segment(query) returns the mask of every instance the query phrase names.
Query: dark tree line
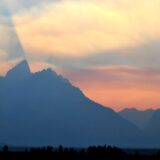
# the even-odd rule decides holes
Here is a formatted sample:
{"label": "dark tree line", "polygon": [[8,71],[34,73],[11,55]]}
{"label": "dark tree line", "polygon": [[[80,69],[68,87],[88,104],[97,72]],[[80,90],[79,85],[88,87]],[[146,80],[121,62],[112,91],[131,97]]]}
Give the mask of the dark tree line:
{"label": "dark tree line", "polygon": [[2,151],[0,153],[0,160],[116,160],[120,159],[127,160],[159,160],[160,158],[160,152],[158,152],[155,154],[149,155],[141,154],[140,155],[138,151],[135,152],[135,154],[128,154],[121,149],[116,147],[106,146],[95,146],[89,147],[85,149],[65,148],[63,146],[59,146],[59,148],[54,148],[51,146],[40,148],[36,148],[26,149],[23,151],[9,151],[8,146],[4,146]]}

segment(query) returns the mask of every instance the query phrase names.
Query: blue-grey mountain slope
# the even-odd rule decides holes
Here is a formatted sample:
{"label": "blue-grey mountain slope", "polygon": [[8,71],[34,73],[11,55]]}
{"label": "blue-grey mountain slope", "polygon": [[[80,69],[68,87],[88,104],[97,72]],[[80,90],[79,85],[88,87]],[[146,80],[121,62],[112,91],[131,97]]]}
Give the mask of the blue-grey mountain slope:
{"label": "blue-grey mountain slope", "polygon": [[125,109],[119,112],[119,115],[123,117],[125,119],[129,121],[134,124],[143,131],[146,137],[148,137],[147,141],[148,145],[145,147],[155,148],[159,148],[160,146],[160,116],[160,112],[159,108],[158,110],[149,109],[144,111],[140,111],[136,109],[132,108],[130,109]]}
{"label": "blue-grey mountain slope", "polygon": [[35,73],[31,73],[27,61],[22,61],[22,62],[9,71],[6,76],[0,78],[0,142],[15,145],[23,146],[52,145],[56,146],[61,144],[67,146],[74,146],[103,145],[103,144],[130,147],[145,146],[146,141],[140,130],[128,121],[122,118],[112,110],[94,102],[87,98],[78,88],[73,86],[70,82],[50,69],[45,70]]}
{"label": "blue-grey mountain slope", "polygon": [[159,148],[160,146],[160,109],[159,109],[155,111],[148,123],[145,128],[145,132],[148,136],[149,137],[151,138],[149,139],[151,144],[153,144],[154,141],[154,147],[155,147]]}
{"label": "blue-grey mountain slope", "polygon": [[121,110],[123,111],[118,112],[120,116],[121,116],[125,119],[137,126],[139,128],[143,130],[145,130],[143,129],[147,126],[155,111],[156,110],[150,109],[143,111],[138,110],[134,108],[127,108],[125,109]]}

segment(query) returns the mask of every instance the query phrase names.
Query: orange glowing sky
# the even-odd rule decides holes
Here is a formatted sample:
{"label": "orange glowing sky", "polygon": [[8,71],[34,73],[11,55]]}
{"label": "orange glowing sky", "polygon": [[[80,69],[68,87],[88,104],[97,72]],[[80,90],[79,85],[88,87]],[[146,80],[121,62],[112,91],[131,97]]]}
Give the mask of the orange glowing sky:
{"label": "orange glowing sky", "polygon": [[68,78],[73,84],[77,86],[90,98],[106,106],[111,107],[117,111],[125,107],[135,107],[141,109],[152,108],[156,108],[160,107],[160,101],[159,97],[160,87],[160,20],[159,22],[160,12],[159,8],[160,4],[159,0],[107,0],[38,0],[20,0],[3,0],[0,5],[0,33],[1,37],[0,44],[0,74],[3,75],[20,60],[25,58],[29,61],[32,71],[37,71],[43,68],[51,67],[61,74]]}

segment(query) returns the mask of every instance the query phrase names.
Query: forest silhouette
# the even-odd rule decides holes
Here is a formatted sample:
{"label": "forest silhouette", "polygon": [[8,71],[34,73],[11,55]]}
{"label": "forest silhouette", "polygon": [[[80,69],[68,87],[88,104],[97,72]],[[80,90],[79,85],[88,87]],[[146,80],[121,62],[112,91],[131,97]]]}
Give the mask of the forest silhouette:
{"label": "forest silhouette", "polygon": [[87,148],[75,149],[77,148],[66,148],[62,146],[60,146],[57,148],[55,148],[51,146],[35,148],[27,148],[22,151],[10,151],[7,145],[5,145],[0,153],[0,159],[3,160],[95,160],[99,159],[100,160],[115,160],[119,159],[128,160],[141,160],[141,159],[145,160],[149,160],[153,159],[158,160],[160,159],[160,151],[158,151],[154,154],[142,154],[137,150],[136,149],[134,154],[133,154],[125,152],[124,150],[117,147],[106,146],[91,146]]}

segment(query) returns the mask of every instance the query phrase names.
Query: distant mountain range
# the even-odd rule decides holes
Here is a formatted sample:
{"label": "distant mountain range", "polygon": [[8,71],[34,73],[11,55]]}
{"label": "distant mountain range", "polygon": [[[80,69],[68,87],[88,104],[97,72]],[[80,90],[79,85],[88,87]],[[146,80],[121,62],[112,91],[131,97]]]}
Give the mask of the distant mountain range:
{"label": "distant mountain range", "polygon": [[155,145],[159,146],[160,142],[160,110],[156,110],[151,118],[148,123],[145,129],[145,131],[148,135],[148,136],[152,138],[150,138],[151,142],[150,142],[151,144],[153,140],[155,143]]}
{"label": "distant mountain range", "polygon": [[[0,77],[0,143],[5,143],[18,146],[35,146],[52,145],[57,146],[61,144],[65,146],[70,146],[79,147],[93,145],[114,145],[122,147],[147,147],[154,146],[156,140],[160,140],[158,136],[153,139],[155,140],[150,139],[153,133],[149,133],[147,129],[143,130],[134,122],[109,108],[103,106],[94,102],[86,97],[79,88],[74,86],[67,80],[50,69],[43,70],[36,73],[31,73],[28,63],[25,59],[8,72],[5,77]],[[152,122],[148,123],[148,128],[158,124],[157,118],[152,118]],[[160,146],[160,142],[155,144]]]}
{"label": "distant mountain range", "polygon": [[146,127],[147,127],[147,126],[153,115],[155,111],[156,110],[150,109],[143,111],[138,110],[134,108],[126,108],[119,112],[120,117],[121,116],[132,123],[138,127],[138,128],[143,129]]}
{"label": "distant mountain range", "polygon": [[142,111],[138,110],[134,108],[128,109],[130,108],[126,109],[125,109],[119,112],[119,115],[122,117],[135,125],[144,132],[144,133],[148,138],[150,147],[151,146],[160,147],[160,114],[160,109],[155,110],[151,109],[146,110]]}

